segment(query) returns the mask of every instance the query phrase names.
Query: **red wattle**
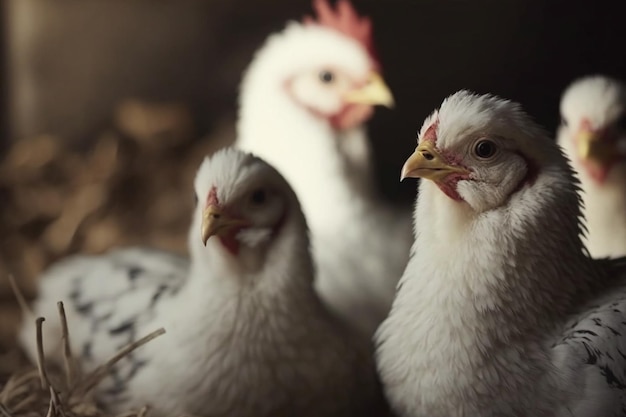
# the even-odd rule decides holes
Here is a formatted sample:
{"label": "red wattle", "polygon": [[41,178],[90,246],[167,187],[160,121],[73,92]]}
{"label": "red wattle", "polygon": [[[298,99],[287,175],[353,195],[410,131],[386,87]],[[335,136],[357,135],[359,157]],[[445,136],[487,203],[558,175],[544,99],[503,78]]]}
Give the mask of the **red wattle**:
{"label": "red wattle", "polygon": [[230,233],[227,235],[223,235],[219,236],[220,242],[229,253],[234,256],[237,256],[239,252],[239,243],[235,237],[237,233]]}
{"label": "red wattle", "polygon": [[343,130],[352,128],[362,124],[370,118],[374,111],[373,106],[362,104],[348,104],[337,113],[329,118],[330,122],[334,129],[339,130]]}
{"label": "red wattle", "polygon": [[442,181],[437,181],[436,183],[440,190],[450,198],[454,200],[459,202],[464,200],[459,194],[457,190],[457,185],[459,181],[464,180],[468,180],[469,176],[465,174],[450,174]]}
{"label": "red wattle", "polygon": [[586,161],[581,161],[584,167],[589,175],[596,183],[600,184],[604,183],[609,173],[610,167],[597,164],[592,162]]}

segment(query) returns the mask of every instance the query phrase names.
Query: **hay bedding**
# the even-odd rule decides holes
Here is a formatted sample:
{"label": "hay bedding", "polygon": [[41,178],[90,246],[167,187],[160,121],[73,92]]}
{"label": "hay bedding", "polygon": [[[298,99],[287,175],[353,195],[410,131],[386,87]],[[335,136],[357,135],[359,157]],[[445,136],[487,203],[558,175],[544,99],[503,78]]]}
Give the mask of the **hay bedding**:
{"label": "hay bedding", "polygon": [[20,313],[6,277],[9,273],[17,277],[22,291],[29,300],[36,295],[36,277],[54,261],[75,253],[97,254],[114,247],[133,245],[149,246],[185,255],[188,229],[193,202],[193,178],[202,158],[216,150],[231,143],[234,138],[234,123],[227,117],[216,125],[208,138],[198,138],[191,111],[181,103],[156,103],[128,100],[120,104],[112,116],[112,125],[81,148],[64,143],[61,138],[45,136],[16,141],[0,161],[0,351],[12,345]]}
{"label": "hay bedding", "polygon": [[[153,339],[165,333],[165,329],[161,328],[126,346],[104,363],[89,373],[83,373],[78,362],[72,355],[70,344],[70,333],[62,301],[57,304],[62,327],[61,336],[64,348],[63,355],[64,361],[62,369],[58,364],[48,364],[44,355],[44,342],[41,330],[46,318],[40,317],[36,318],[36,329],[37,361],[36,366],[27,364],[25,358],[20,358],[17,350],[7,353],[0,361],[0,368],[9,371],[0,378],[0,417],[109,417],[104,408],[97,403],[93,395],[94,388],[106,377],[117,362]],[[116,417],[145,417],[149,410],[147,405],[135,410],[130,410]],[[16,284],[12,285],[20,305],[28,319],[33,318]],[[11,366],[10,362],[21,359],[21,364]]]}

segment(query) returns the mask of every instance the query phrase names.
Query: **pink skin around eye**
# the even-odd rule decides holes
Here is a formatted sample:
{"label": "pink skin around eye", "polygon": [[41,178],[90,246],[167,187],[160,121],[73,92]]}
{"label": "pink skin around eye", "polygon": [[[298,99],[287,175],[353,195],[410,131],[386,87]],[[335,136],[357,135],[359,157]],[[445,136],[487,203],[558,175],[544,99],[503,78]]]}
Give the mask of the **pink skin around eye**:
{"label": "pink skin around eye", "polygon": [[[457,185],[460,180],[469,180],[470,178],[469,174],[453,173],[447,176],[441,181],[435,182],[442,192],[452,199],[459,202],[464,201],[457,191]],[[435,144],[437,140],[436,131],[439,122],[436,120],[427,130],[424,135],[423,140]],[[446,162],[458,166],[463,166],[461,162],[462,159],[456,154],[443,150],[439,150]]]}
{"label": "pink skin around eye", "polygon": [[[435,181],[436,184],[444,194],[455,201],[459,202],[464,201],[457,191],[457,185],[460,180],[469,180],[469,174],[453,173],[448,175],[440,181]],[[439,121],[437,117],[430,126],[426,130],[422,137],[422,142],[429,142],[436,146],[437,140],[437,132]],[[461,158],[454,154],[445,150],[438,149],[445,161],[445,163],[450,163],[461,166]]]}
{"label": "pink skin around eye", "polygon": [[284,90],[291,96],[295,103],[305,108],[315,116],[323,119],[327,119],[335,130],[344,130],[352,128],[364,123],[373,115],[374,110],[373,106],[368,104],[344,103],[340,110],[333,114],[326,114],[308,106],[297,99],[293,94],[291,86],[292,80],[289,80],[284,83]]}
{"label": "pink skin around eye", "polygon": [[[464,180],[471,180],[470,174],[462,174],[454,173],[445,177],[443,181],[437,182],[438,187],[450,198],[456,201],[464,201],[457,191],[458,182]],[[522,189],[526,184],[531,184],[536,180],[538,173],[538,168],[534,162],[522,156],[525,160],[528,167],[528,171],[525,177],[520,182],[513,192],[514,193]],[[447,161],[452,161],[452,164],[462,166],[460,159],[455,155],[448,153],[444,153],[445,157]]]}

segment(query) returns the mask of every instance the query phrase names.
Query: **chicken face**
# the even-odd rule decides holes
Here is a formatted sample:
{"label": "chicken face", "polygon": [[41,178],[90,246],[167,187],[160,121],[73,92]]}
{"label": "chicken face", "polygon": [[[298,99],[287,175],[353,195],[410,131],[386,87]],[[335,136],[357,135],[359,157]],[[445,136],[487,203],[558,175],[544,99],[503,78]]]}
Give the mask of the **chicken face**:
{"label": "chicken face", "polygon": [[211,237],[216,236],[223,247],[233,255],[237,255],[242,244],[252,248],[270,243],[286,217],[290,192],[287,184],[274,169],[261,160],[250,155],[228,149],[217,153],[203,162],[196,177],[195,188],[197,203],[195,218],[196,224],[192,231],[192,241],[201,242],[205,245]]}
{"label": "chicken face", "polygon": [[531,137],[541,134],[527,118],[516,104],[489,96],[478,96],[462,90],[446,99],[439,110],[427,119],[420,133],[418,147],[403,165],[401,178],[412,177],[424,178],[432,181],[450,198],[460,203],[465,202],[476,212],[484,212],[504,205],[512,194],[534,179],[536,168],[535,151]]}
{"label": "chicken face", "polygon": [[359,16],[347,0],[340,0],[335,11],[325,0],[314,0],[316,18],[305,18],[303,23],[290,22],[282,32],[272,35],[256,55],[247,71],[242,84],[242,103],[269,106],[275,110],[283,105],[283,98],[287,99],[288,106],[305,110],[308,114],[325,121],[338,130],[353,128],[361,124],[371,116],[375,105],[392,107],[394,103],[393,96],[380,74],[379,62],[373,50],[371,24],[369,19]]}
{"label": "chicken face", "polygon": [[316,115],[328,119],[335,129],[347,129],[358,125],[370,118],[373,112],[373,106],[379,104],[389,107],[393,106],[393,97],[380,74],[373,70],[356,72],[336,66],[329,65],[298,74],[288,83],[288,92],[292,100]]}
{"label": "chicken face", "polygon": [[[373,112],[372,106],[381,105],[392,107],[394,103],[392,94],[377,70],[378,64],[373,48],[371,21],[358,15],[347,0],[339,0],[335,11],[326,0],[314,0],[313,6],[318,16],[317,20],[310,17],[305,18],[306,29],[329,31],[342,38],[331,45],[316,45],[315,50],[308,50],[315,56],[318,51],[326,49],[335,50],[341,55],[327,61],[324,67],[316,68],[311,72],[306,72],[296,75],[293,81],[292,99],[303,104],[311,111],[328,119],[335,129],[347,129],[361,124],[369,118]],[[316,41],[323,41],[323,36],[317,35],[317,39],[309,41],[311,47]]]}
{"label": "chicken face", "polygon": [[612,169],[618,164],[623,164],[626,160],[626,90],[620,82],[606,77],[597,76],[584,78],[573,83],[564,94],[561,103],[561,123],[559,135],[572,142],[568,145],[575,149],[575,156],[591,178],[599,184],[604,183]]}

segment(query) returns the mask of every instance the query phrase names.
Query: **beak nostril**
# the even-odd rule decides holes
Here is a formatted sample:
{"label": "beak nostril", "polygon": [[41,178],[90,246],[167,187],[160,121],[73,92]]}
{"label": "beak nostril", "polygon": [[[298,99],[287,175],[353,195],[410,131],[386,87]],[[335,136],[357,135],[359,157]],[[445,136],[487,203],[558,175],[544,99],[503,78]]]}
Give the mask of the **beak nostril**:
{"label": "beak nostril", "polygon": [[434,159],[434,157],[430,152],[426,151],[422,151],[421,153],[424,158],[429,161]]}

